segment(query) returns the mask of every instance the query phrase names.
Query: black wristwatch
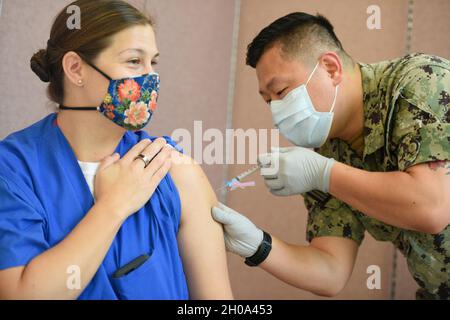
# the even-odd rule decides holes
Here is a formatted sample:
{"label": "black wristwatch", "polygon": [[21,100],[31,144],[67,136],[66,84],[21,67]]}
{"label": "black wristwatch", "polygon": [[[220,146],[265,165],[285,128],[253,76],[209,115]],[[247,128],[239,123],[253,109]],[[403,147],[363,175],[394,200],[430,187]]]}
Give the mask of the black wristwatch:
{"label": "black wristwatch", "polygon": [[261,263],[266,259],[270,252],[272,247],[272,239],[270,235],[264,231],[263,232],[263,240],[254,255],[250,256],[245,259],[245,264],[252,267],[258,266]]}

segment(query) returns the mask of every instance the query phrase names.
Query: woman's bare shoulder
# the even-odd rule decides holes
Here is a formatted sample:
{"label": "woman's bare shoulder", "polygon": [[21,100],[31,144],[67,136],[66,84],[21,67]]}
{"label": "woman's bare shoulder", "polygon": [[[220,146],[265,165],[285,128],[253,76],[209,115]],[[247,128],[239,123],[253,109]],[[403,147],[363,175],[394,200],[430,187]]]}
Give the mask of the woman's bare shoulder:
{"label": "woman's bare shoulder", "polygon": [[180,153],[174,150],[172,153],[172,167],[170,171],[171,176],[179,192],[183,208],[185,210],[198,212],[204,209],[209,211],[211,207],[217,204],[217,198],[212,188],[208,179],[200,165],[193,159],[189,156]]}

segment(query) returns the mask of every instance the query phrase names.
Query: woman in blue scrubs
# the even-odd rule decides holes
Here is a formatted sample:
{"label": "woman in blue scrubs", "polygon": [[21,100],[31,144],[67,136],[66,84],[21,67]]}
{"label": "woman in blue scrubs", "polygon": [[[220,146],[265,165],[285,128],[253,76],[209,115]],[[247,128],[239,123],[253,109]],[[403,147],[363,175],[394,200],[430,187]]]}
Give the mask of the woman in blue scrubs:
{"label": "woman in blue scrubs", "polygon": [[59,105],[59,111],[49,115],[25,129],[12,133],[0,142],[0,299],[232,299],[228,276],[222,228],[211,219],[210,210],[217,200],[201,168],[183,153],[169,137],[159,138],[151,137],[143,129],[149,122],[155,109],[159,90],[159,77],[153,68],[159,58],[152,20],[125,2],[118,0],[79,0],[71,4],[81,8],[81,29],[67,28],[67,7],[63,9],[54,22],[46,49],[40,50],[31,58],[31,67],[41,80],[49,83],[47,92],[50,99]]}

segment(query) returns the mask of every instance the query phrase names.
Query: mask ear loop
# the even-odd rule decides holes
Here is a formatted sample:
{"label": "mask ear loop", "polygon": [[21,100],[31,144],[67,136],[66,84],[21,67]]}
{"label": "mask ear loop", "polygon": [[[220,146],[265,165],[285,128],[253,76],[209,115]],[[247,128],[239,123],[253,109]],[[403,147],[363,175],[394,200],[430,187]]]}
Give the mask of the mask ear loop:
{"label": "mask ear loop", "polygon": [[306,87],[314,74],[319,64],[319,61],[318,61],[313,69],[313,70],[309,76],[305,84]]}
{"label": "mask ear loop", "polygon": [[[336,85],[335,88],[335,93],[332,105],[330,112],[331,113],[333,112],[336,102],[337,98],[337,94],[339,85]],[[309,76],[305,84],[306,87],[307,85],[311,79],[315,72],[319,64],[319,61],[318,61],[313,69],[313,70]]]}
{"label": "mask ear loop", "polygon": [[114,80],[113,79],[90,62],[83,55],[78,52],[77,53],[84,61],[86,63],[102,75],[110,81]]}
{"label": "mask ear loop", "polygon": [[334,98],[330,112],[331,114],[333,111],[336,103],[338,90],[339,85],[336,85],[335,88],[335,93]]}

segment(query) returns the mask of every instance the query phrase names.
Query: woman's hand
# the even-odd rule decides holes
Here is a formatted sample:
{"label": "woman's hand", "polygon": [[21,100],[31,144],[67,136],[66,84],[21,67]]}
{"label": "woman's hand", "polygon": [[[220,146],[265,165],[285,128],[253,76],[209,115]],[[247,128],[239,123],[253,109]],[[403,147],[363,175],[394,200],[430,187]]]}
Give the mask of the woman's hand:
{"label": "woman's hand", "polygon": [[[95,180],[94,195],[97,203],[101,203],[107,206],[119,214],[120,218],[125,219],[140,209],[149,199],[159,184],[171,167],[171,148],[163,138],[158,138],[152,142],[148,139],[144,139],[131,148],[127,154],[121,159],[117,153],[104,159],[100,165],[96,174]],[[141,153],[150,159],[157,155],[149,164],[145,169],[144,167],[144,161],[135,158]]]}

